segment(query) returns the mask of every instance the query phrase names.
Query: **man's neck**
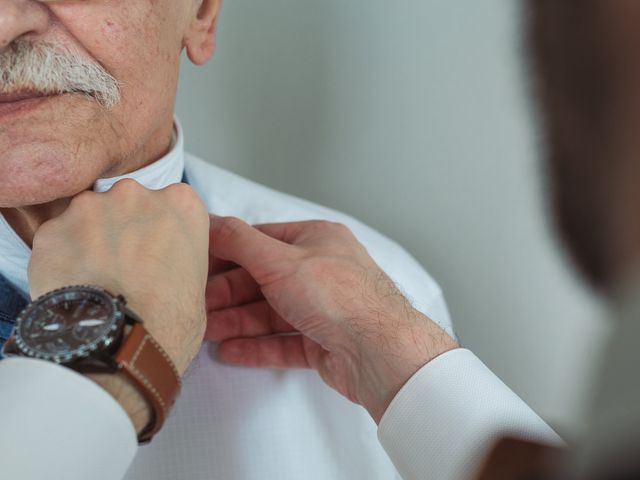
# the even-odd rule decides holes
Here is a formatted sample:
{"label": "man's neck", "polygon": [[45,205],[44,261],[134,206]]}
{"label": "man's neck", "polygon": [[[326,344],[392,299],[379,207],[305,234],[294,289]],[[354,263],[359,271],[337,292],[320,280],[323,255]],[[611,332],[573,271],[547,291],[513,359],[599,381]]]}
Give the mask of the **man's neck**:
{"label": "man's neck", "polygon": [[[28,246],[32,247],[34,237],[36,232],[45,222],[62,214],[70,204],[72,197],[61,198],[45,204],[14,208],[0,208],[0,213],[17,234]],[[105,176],[111,178],[127,174],[142,168],[153,163],[164,156],[171,150],[172,142],[173,120],[158,131],[141,149],[138,154],[129,159],[125,164],[115,163],[115,169],[108,172]],[[135,158],[140,159],[135,162]]]}
{"label": "man's neck", "polygon": [[62,214],[69,205],[71,198],[61,198],[43,205],[30,206],[15,208],[0,209],[0,212],[5,218],[8,223],[22,240],[30,247],[32,246],[35,233],[43,223]]}

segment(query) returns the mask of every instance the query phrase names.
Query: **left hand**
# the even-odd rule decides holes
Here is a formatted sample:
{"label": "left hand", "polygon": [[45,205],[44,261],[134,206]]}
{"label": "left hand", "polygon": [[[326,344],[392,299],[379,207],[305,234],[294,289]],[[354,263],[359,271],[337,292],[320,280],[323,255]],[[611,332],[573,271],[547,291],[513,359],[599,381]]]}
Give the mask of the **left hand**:
{"label": "left hand", "polygon": [[95,285],[127,298],[129,307],[144,320],[145,326],[170,357],[180,373],[184,372],[199,350],[205,328],[204,293],[207,276],[207,259],[209,218],[202,201],[188,185],[176,184],[157,191],[148,190],[133,180],[126,179],[118,182],[107,193],[83,192],[72,199],[69,206],[61,215],[44,223],[35,234],[29,268],[29,280],[32,298],[36,298],[57,288],[81,284]]}
{"label": "left hand", "polygon": [[[150,191],[132,180],[121,180],[107,193],[84,192],[73,198],[64,213],[42,225],[35,234],[29,269],[29,279],[32,297],[36,298],[57,288],[81,284],[95,285],[126,297],[130,308],[144,320],[145,327],[166,352],[182,375],[200,348],[205,328],[204,296],[206,275],[209,218],[202,202],[191,188],[183,184],[172,185],[162,190]],[[138,432],[146,425],[150,412],[144,400],[124,375],[92,374],[91,378],[110,392],[129,414]]]}

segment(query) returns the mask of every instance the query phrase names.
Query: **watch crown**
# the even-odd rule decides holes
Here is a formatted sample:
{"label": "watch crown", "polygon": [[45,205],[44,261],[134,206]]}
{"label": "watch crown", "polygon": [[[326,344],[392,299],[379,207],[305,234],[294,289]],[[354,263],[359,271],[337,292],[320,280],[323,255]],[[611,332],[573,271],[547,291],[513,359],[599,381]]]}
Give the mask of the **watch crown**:
{"label": "watch crown", "polygon": [[116,297],[118,301],[124,305],[125,305],[128,303],[123,295],[119,295]]}

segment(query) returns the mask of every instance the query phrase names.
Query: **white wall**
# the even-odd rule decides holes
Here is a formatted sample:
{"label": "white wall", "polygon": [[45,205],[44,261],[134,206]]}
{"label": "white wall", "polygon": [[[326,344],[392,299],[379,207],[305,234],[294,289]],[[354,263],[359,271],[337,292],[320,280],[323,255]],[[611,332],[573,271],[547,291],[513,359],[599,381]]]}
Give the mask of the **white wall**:
{"label": "white wall", "polygon": [[220,25],[218,50],[214,61],[202,70],[185,64],[178,104],[190,150],[219,165],[269,185],[348,212],[388,234],[409,249],[442,284],[461,339],[544,416],[569,434],[580,422],[580,409],[573,404],[585,387],[584,376],[594,356],[601,328],[592,296],[575,282],[549,233],[533,129],[527,102],[526,73],[522,67],[517,4],[516,0],[269,0],[225,0]]}

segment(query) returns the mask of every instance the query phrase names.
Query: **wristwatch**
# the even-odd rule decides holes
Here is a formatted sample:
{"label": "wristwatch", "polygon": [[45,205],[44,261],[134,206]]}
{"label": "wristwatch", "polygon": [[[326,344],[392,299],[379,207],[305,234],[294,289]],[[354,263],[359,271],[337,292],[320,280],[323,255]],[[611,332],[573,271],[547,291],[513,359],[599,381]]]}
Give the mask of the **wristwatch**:
{"label": "wristwatch", "polygon": [[180,390],[180,376],[171,360],[161,347],[144,328],[142,320],[126,307],[126,299],[122,296],[116,296],[99,287],[82,285],[68,287],[52,291],[29,304],[18,316],[14,332],[3,348],[3,354],[8,357],[21,356],[44,360],[63,365],[81,373],[113,373],[122,372],[127,375],[150,405],[152,413],[150,422],[138,436],[139,443],[147,443],[160,430]]}

